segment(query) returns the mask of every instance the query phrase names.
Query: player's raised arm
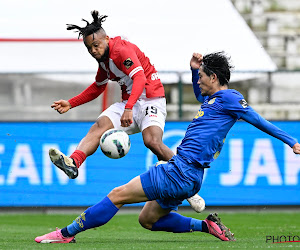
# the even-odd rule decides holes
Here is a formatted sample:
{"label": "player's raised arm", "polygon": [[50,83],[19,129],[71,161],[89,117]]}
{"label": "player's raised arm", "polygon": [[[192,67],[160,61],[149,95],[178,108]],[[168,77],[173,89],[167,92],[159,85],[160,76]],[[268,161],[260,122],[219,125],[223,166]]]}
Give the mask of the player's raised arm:
{"label": "player's raised arm", "polygon": [[196,69],[199,70],[203,60],[203,58],[202,54],[198,53],[193,53],[192,57],[190,61],[190,65],[192,70]]}
{"label": "player's raised arm", "polygon": [[194,93],[196,97],[196,98],[199,102],[203,103],[204,99],[202,95],[201,96],[201,91],[199,85],[198,86],[199,76],[199,70],[202,63],[203,58],[202,54],[197,53],[193,53],[192,57],[190,61],[190,65],[192,72],[192,80]]}
{"label": "player's raised arm", "polygon": [[142,66],[142,61],[141,63],[140,58],[142,58],[141,53],[138,49],[134,47],[130,44],[126,44],[120,51],[119,54],[120,60],[118,60],[121,71],[131,78],[132,82],[131,90],[129,93],[126,91],[128,95],[128,100],[125,106],[124,112],[120,118],[121,126],[126,127],[130,126],[133,122],[133,114],[132,109],[135,104],[142,94],[145,88],[147,81],[144,70]]}
{"label": "player's raised arm", "polygon": [[248,107],[248,111],[241,116],[242,119],[249,123],[253,125],[264,132],[282,141],[288,145],[292,148],[295,154],[300,154],[300,146],[298,142],[292,137],[287,133],[265,119],[250,107]]}

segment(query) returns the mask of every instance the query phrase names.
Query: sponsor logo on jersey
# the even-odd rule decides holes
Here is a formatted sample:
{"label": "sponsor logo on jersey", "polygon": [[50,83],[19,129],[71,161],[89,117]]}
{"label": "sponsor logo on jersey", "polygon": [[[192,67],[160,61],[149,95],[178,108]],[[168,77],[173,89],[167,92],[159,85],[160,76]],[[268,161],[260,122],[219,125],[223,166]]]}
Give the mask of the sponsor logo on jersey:
{"label": "sponsor logo on jersey", "polygon": [[134,64],[132,60],[130,59],[132,58],[127,58],[123,63],[126,68],[128,69]]}
{"label": "sponsor logo on jersey", "polygon": [[240,100],[239,102],[243,108],[249,107],[248,106],[248,105],[245,99]]}
{"label": "sponsor logo on jersey", "polygon": [[216,97],[214,98],[209,101],[208,100],[208,104],[213,104],[215,101]]}
{"label": "sponsor logo on jersey", "polygon": [[157,80],[159,79],[159,76],[157,72],[155,74],[154,72],[151,76],[151,80],[154,80],[152,81]]}
{"label": "sponsor logo on jersey", "polygon": [[201,109],[200,109],[197,114],[194,118],[196,119],[203,116],[204,115],[204,111]]}

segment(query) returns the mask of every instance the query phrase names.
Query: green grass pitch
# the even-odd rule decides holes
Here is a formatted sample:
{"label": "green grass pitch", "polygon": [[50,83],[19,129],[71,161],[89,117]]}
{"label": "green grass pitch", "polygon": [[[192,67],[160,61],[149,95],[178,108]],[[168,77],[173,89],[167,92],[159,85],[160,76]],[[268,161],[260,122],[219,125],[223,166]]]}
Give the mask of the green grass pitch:
{"label": "green grass pitch", "polygon": [[[256,248],[260,249],[281,248],[300,248],[300,242],[275,244],[270,242],[266,243],[266,235],[277,236],[300,235],[300,212],[254,212],[246,213],[245,212],[218,212],[224,224],[228,226],[235,235],[237,242],[223,242],[219,240],[211,235],[199,232],[174,234],[166,232],[153,232],[143,229],[138,222],[138,214],[118,214],[107,224],[99,228],[86,231],[76,236],[77,243],[73,244],[38,244],[33,241],[35,237],[49,232],[55,229],[56,226],[61,228],[69,224],[78,215],[46,214],[0,214],[0,249],[143,249],[166,249],[170,250],[175,249],[251,249]],[[208,212],[200,214],[183,212],[183,215],[201,219],[207,218]]]}

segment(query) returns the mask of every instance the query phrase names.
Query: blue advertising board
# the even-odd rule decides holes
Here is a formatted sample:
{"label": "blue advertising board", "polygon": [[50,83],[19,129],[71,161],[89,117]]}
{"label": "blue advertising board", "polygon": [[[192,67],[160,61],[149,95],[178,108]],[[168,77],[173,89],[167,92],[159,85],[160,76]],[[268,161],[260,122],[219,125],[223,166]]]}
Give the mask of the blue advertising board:
{"label": "blue advertising board", "polygon": [[[80,141],[86,134],[93,123],[89,122],[1,122],[0,127],[0,206],[4,207],[33,206],[37,207],[48,206],[89,206],[95,204],[108,194],[113,188],[124,184],[134,177],[144,172],[158,160],[143,144],[141,133],[130,136],[132,146],[129,152],[124,158],[115,160],[107,158],[99,149],[85,161],[79,170],[79,178],[71,180],[51,163],[48,154],[49,148],[54,147],[68,155],[72,153]],[[291,148],[280,141],[264,133],[247,123],[241,121],[236,123],[229,133],[222,151],[218,159],[211,164],[211,168],[206,170],[203,184],[199,194],[206,200],[207,206],[262,205],[300,205],[300,157],[294,154]],[[181,141],[189,122],[167,122],[163,139],[164,143],[174,151]],[[299,130],[300,122],[272,122],[276,125],[289,133],[296,138],[300,138]],[[187,205],[186,200],[183,205]]]}

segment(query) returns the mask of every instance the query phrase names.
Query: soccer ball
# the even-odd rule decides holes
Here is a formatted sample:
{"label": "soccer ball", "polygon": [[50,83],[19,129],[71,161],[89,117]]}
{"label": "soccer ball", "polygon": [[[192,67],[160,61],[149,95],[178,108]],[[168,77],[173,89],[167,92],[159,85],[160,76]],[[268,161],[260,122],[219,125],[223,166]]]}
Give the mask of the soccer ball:
{"label": "soccer ball", "polygon": [[114,159],[118,159],[124,157],[129,151],[131,145],[129,137],[127,133],[121,130],[115,129],[109,129],[101,136],[100,141],[100,147],[103,153],[108,157]]}

